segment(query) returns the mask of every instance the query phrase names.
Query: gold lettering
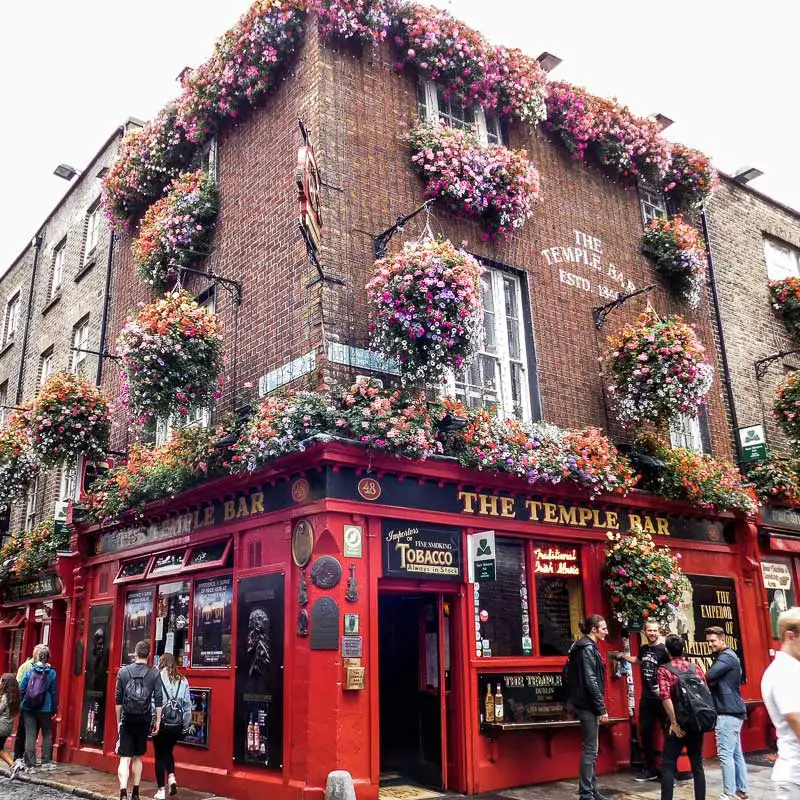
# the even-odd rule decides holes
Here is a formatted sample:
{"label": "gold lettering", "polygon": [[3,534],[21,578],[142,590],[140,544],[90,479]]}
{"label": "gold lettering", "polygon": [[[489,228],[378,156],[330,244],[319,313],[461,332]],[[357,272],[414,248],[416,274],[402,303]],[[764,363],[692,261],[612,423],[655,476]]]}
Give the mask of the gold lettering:
{"label": "gold lettering", "polygon": [[659,535],[670,536],[669,526],[669,522],[667,518],[659,517],[656,518],[657,532]]}
{"label": "gold lettering", "polygon": [[499,497],[501,509],[500,513],[502,517],[509,518],[514,518],[515,514],[514,505],[514,499],[509,497]]}
{"label": "gold lettering", "polygon": [[224,502],[224,521],[229,521],[234,519],[236,515],[236,504],[234,500],[230,500]]}
{"label": "gold lettering", "polygon": [[530,514],[530,519],[537,522],[540,521],[540,511],[542,504],[540,501],[527,500],[525,505],[528,510]]}
{"label": "gold lettering", "polygon": [[576,507],[570,507],[568,508],[562,505],[559,505],[559,520],[560,524],[575,526],[577,524],[576,517]]}
{"label": "gold lettering", "polygon": [[628,517],[630,529],[636,526],[641,526],[642,524],[641,518],[639,515],[635,514],[629,512]]}
{"label": "gold lettering", "polygon": [[214,520],[214,506],[209,506],[205,508],[203,522],[203,526],[207,526],[213,524]]}
{"label": "gold lettering", "polygon": [[586,527],[589,519],[592,517],[592,509],[580,507],[578,511],[578,515],[579,519],[578,524],[582,527]]}
{"label": "gold lettering", "polygon": [[479,494],[479,513],[483,515],[499,516],[498,509],[498,498],[494,496],[485,494]]}
{"label": "gold lettering", "polygon": [[592,527],[598,528],[602,527],[599,518],[599,513],[600,513],[598,509],[593,509],[592,512],[593,519],[592,523]]}
{"label": "gold lettering", "polygon": [[606,514],[606,527],[612,530],[618,530],[620,526],[619,525],[618,516],[617,512],[607,511]]}
{"label": "gold lettering", "polygon": [[260,513],[264,513],[264,497],[263,492],[256,492],[251,495],[250,499],[251,505],[250,512],[251,514]]}
{"label": "gold lettering", "polygon": [[544,503],[544,522],[551,523],[558,523],[558,518],[556,514],[558,507],[555,503]]}
{"label": "gold lettering", "polygon": [[643,529],[645,533],[652,534],[656,533],[654,528],[652,520],[649,515],[644,515],[643,525]]}
{"label": "gold lettering", "polygon": [[239,518],[248,516],[249,514],[247,499],[246,497],[241,497],[238,502],[238,506],[236,516],[237,520]]}
{"label": "gold lettering", "polygon": [[468,492],[462,491],[458,493],[458,499],[463,502],[462,512],[471,514],[475,513],[473,505],[474,501],[478,498],[476,492]]}

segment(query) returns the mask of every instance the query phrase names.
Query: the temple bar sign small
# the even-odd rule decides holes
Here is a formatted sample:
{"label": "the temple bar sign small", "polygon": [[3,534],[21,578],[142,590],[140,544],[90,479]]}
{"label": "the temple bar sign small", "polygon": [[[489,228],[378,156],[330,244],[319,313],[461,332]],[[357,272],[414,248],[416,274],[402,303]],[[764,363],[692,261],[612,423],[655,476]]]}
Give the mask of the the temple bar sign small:
{"label": "the temple bar sign small", "polygon": [[764,428],[763,424],[758,424],[737,429],[738,430],[741,453],[741,461],[744,463],[749,463],[766,459],[766,440]]}

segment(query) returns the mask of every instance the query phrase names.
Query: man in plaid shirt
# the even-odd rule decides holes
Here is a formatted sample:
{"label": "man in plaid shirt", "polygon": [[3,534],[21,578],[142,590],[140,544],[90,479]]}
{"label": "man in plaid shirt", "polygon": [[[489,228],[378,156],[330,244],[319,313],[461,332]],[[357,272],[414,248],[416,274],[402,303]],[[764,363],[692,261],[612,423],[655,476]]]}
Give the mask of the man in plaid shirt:
{"label": "man in plaid shirt", "polygon": [[665,646],[670,659],[669,663],[658,668],[657,676],[660,696],[667,716],[669,726],[665,736],[662,758],[661,779],[661,800],[672,800],[673,796],[675,772],[678,758],[685,746],[690,762],[693,776],[695,800],[705,800],[706,788],[702,753],[704,732],[695,730],[683,730],[677,721],[674,703],[679,677],[671,671],[676,669],[683,673],[692,671],[705,681],[705,675],[699,667],[683,657],[684,641],[681,636],[671,635],[665,639]]}

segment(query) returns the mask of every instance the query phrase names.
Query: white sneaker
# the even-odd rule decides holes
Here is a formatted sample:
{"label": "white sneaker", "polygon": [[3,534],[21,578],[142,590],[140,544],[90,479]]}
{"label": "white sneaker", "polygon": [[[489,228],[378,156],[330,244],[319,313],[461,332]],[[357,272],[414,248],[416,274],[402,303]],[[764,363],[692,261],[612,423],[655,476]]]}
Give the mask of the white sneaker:
{"label": "white sneaker", "polygon": [[154,800],[165,800],[166,795],[165,793],[165,789],[163,788],[159,788],[154,796]]}
{"label": "white sneaker", "polygon": [[10,780],[14,780],[18,776],[20,772],[24,770],[24,763],[22,759],[18,759],[14,761],[14,762],[10,770],[9,777]]}

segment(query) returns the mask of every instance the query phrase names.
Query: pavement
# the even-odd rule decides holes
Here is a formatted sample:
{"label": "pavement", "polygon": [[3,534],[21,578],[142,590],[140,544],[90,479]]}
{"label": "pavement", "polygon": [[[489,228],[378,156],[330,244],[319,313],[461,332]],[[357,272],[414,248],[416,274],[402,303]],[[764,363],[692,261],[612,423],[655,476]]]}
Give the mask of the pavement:
{"label": "pavement", "polygon": [[[118,786],[115,775],[65,763],[52,772],[23,773],[15,782],[0,776],[0,799],[5,800],[65,800],[72,797],[89,798],[93,800],[119,800]],[[568,780],[506,790],[482,796],[479,800],[575,800],[577,793],[577,780]],[[631,773],[617,773],[601,777],[600,784],[603,792],[617,800],[658,800],[661,791],[658,782],[639,783],[634,781]],[[771,791],[769,757],[759,756],[748,757],[749,795],[754,800],[770,797]],[[707,797],[713,800],[722,794],[721,772],[717,760],[706,761]],[[693,800],[692,780],[678,782],[674,794],[675,800]],[[226,800],[219,797],[182,788],[179,793],[179,800]],[[148,781],[141,784],[141,800],[150,800],[158,787]],[[3,769],[0,774],[7,775],[7,770]],[[447,798],[458,797],[451,794]]]}

